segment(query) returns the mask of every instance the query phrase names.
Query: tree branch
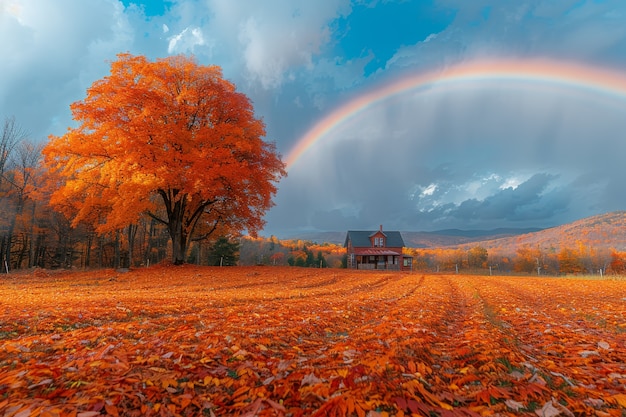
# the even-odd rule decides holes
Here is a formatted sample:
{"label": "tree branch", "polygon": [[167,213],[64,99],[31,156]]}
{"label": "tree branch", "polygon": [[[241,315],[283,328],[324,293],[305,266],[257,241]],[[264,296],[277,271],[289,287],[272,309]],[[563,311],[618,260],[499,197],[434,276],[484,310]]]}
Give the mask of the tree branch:
{"label": "tree branch", "polygon": [[157,216],[151,212],[146,212],[146,213],[149,217],[162,224],[167,225],[170,223],[166,221]]}
{"label": "tree branch", "polygon": [[212,228],[209,231],[202,235],[191,239],[193,241],[198,241],[206,239],[216,230],[222,218],[220,215],[215,221]]}

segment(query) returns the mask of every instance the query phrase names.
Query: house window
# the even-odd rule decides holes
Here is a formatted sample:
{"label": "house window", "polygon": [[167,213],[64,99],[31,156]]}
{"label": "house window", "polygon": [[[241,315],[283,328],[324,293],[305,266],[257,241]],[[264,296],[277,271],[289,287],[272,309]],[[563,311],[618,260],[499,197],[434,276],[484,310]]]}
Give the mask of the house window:
{"label": "house window", "polygon": [[384,238],[382,237],[375,237],[374,240],[374,247],[384,247]]}

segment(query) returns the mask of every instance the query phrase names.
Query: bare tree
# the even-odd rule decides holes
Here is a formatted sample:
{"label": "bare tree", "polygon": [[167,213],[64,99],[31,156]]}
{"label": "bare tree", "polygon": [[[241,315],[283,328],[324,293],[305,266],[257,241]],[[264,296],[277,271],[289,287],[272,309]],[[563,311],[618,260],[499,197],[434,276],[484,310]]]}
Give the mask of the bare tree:
{"label": "bare tree", "polygon": [[23,255],[29,253],[29,266],[32,266],[33,256],[34,228],[35,224],[36,202],[30,195],[41,186],[42,178],[41,163],[43,144],[36,144],[27,140],[23,140],[15,147],[14,156],[11,158],[14,175],[12,175],[14,194],[15,209],[11,220],[9,231],[9,237],[13,237],[17,220],[21,222],[20,227],[23,238],[20,252],[22,255],[16,263],[15,267],[20,268]]}
{"label": "bare tree", "polygon": [[[16,187],[18,183],[30,180],[22,178],[26,171],[19,165],[31,164],[29,153],[41,155],[41,147],[35,150],[34,145],[28,145],[34,147],[29,151],[24,147],[15,158],[13,154],[16,146],[27,140],[27,132],[17,124],[14,117],[5,119],[0,136],[0,209],[3,213],[4,221],[0,221],[0,259],[2,264],[1,269],[7,273],[11,259],[11,247],[18,207],[23,208],[23,193],[26,187]],[[36,162],[40,161],[38,156]]]}
{"label": "bare tree", "polygon": [[27,132],[17,124],[14,117],[7,117],[4,122],[2,130],[0,134],[0,190],[2,190],[5,172],[7,169],[11,153],[14,147],[21,141],[27,138]]}

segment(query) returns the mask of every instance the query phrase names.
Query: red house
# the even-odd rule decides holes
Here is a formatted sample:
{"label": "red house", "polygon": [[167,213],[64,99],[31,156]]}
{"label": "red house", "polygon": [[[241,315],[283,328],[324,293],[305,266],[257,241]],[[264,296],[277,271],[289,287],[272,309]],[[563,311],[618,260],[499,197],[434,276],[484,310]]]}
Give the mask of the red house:
{"label": "red house", "polygon": [[347,267],[354,269],[404,270],[411,270],[412,266],[412,257],[403,254],[404,241],[399,231],[383,231],[382,224],[379,230],[375,231],[348,231],[344,246],[347,250]]}

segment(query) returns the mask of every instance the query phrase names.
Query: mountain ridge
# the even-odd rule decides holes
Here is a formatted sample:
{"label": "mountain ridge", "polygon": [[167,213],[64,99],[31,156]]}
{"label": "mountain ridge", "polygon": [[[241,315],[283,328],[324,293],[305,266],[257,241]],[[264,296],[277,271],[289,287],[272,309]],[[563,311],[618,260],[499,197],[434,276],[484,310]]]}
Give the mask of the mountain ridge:
{"label": "mountain ridge", "polygon": [[[502,250],[508,248],[514,252],[515,248],[526,245],[557,249],[563,246],[563,241],[572,246],[578,241],[583,241],[596,248],[607,249],[611,248],[621,251],[626,251],[626,211],[614,211],[606,213],[587,217],[568,223],[548,228],[510,228],[480,229],[445,229],[434,231],[401,231],[406,246],[413,248],[437,248],[475,246],[480,245],[488,249],[497,247]],[[334,232],[303,233],[289,240],[298,239],[320,243],[343,244],[345,240],[346,231]]]}

